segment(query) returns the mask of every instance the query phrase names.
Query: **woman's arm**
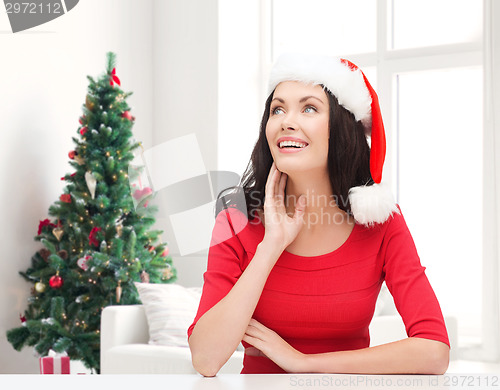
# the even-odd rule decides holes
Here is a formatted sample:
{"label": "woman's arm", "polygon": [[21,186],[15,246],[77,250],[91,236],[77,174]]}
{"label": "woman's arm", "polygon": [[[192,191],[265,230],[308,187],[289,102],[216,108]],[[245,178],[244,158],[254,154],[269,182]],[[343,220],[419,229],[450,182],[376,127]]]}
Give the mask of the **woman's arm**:
{"label": "woman's arm", "polygon": [[274,263],[281,253],[263,243],[258,245],[256,253],[248,266],[228,294],[201,317],[196,324],[189,339],[189,345],[191,350],[193,367],[204,376],[215,376],[233,353],[242,339],[260,297],[263,288]]}
{"label": "woman's arm", "polygon": [[367,348],[357,350],[307,355],[303,355],[303,372],[361,374],[417,374],[438,375],[446,373],[449,362],[449,346],[442,342],[423,338],[412,337],[402,340]]}
{"label": "woman's arm", "polygon": [[247,267],[226,296],[200,317],[189,338],[189,345],[191,350],[193,366],[200,373],[205,376],[215,376],[236,349],[244,335],[268,277],[277,260],[285,248],[294,240],[302,226],[305,207],[305,198],[299,198],[293,218],[287,216],[284,204],[284,190],[286,183],[286,175],[279,172],[273,163],[266,185],[266,197],[264,206],[265,218],[265,235],[263,240],[258,246],[255,254]]}
{"label": "woman's arm", "polygon": [[449,346],[442,342],[423,338],[413,337],[377,346],[357,350],[333,352],[317,354],[303,354],[292,347],[275,332],[253,319],[252,319],[243,340],[253,345],[257,349],[254,353],[266,356],[287,372],[302,373],[334,373],[357,374],[442,374],[447,370],[449,362]]}

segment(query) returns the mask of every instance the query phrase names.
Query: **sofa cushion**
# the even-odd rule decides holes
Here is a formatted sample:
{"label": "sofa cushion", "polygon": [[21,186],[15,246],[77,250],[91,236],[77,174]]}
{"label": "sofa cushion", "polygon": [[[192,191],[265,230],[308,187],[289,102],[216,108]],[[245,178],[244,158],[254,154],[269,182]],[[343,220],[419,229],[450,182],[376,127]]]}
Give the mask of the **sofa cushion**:
{"label": "sofa cushion", "polygon": [[149,329],[149,344],[154,345],[158,345],[184,347],[188,348],[187,331],[195,317],[201,296],[201,287],[186,288],[177,284],[161,284],[135,283],[141,301],[144,306]]}

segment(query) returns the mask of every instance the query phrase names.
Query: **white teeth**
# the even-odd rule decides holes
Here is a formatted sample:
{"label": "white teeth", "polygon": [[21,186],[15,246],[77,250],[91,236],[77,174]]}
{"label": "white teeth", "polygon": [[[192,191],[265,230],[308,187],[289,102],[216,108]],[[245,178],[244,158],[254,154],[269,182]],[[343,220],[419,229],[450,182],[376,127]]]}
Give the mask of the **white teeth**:
{"label": "white teeth", "polygon": [[307,146],[307,144],[299,142],[293,141],[283,141],[279,143],[279,146],[280,148],[292,146],[296,147],[303,148]]}

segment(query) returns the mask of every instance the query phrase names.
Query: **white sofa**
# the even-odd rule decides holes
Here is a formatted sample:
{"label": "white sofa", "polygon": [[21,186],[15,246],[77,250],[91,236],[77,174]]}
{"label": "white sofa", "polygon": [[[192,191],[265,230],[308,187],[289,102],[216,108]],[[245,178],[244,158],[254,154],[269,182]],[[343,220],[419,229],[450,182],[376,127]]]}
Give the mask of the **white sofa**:
{"label": "white sofa", "polygon": [[[101,320],[101,374],[196,374],[191,361],[191,354],[189,348],[152,345],[148,344],[149,338],[149,332],[147,320],[143,305],[122,305],[120,306],[108,306],[103,310]],[[242,367],[243,351],[236,351],[221,370],[220,373],[239,373]]]}
{"label": "white sofa", "polygon": [[[101,374],[196,374],[191,362],[191,356],[189,348],[148,345],[149,335],[148,325],[143,305],[121,306],[108,306],[102,311],[101,326]],[[370,326],[371,346],[379,345],[385,343],[406,338],[403,322],[398,314],[378,315],[374,317]],[[242,367],[243,355],[242,351],[237,350],[222,369],[220,373],[239,373]],[[452,344],[451,359],[455,359],[456,355],[457,327],[455,317],[445,317],[451,344]]]}

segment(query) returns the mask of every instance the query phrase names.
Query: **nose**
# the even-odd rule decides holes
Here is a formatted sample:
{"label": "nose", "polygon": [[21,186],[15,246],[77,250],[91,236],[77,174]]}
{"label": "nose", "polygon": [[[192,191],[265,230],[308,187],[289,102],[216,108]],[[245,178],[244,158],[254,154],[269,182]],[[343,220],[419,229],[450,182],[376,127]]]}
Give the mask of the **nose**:
{"label": "nose", "polygon": [[293,114],[293,113],[288,112],[283,118],[282,125],[282,130],[294,130],[294,131],[298,129],[298,125]]}

